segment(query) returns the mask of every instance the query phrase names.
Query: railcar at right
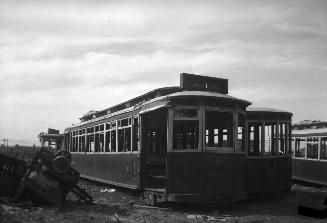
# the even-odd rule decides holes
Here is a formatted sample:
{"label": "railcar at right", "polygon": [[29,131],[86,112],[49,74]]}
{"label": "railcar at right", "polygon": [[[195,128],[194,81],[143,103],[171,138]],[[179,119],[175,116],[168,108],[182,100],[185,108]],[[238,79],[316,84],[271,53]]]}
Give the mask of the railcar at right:
{"label": "railcar at right", "polygon": [[292,151],[293,155],[292,160],[292,176],[293,180],[316,184],[318,185],[327,186],[327,122],[313,121],[303,121],[299,123],[292,126]]}

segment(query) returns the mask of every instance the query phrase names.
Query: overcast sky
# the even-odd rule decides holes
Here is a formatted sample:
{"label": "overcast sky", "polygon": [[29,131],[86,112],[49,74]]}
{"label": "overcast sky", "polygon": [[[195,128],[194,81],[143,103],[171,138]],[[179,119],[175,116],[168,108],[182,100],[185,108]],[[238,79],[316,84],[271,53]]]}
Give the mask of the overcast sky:
{"label": "overcast sky", "polygon": [[179,74],[183,72],[220,77],[229,79],[230,95],[251,101],[254,106],[265,106],[286,110],[293,113],[293,123],[305,119],[316,119],[327,120],[327,0],[267,1],[220,1],[153,1],[25,1],[1,0],[0,8],[0,138],[19,139],[29,141],[36,141],[38,133],[50,127],[62,130],[74,123],[79,122],[78,118],[90,110],[100,110],[159,87],[179,85]]}

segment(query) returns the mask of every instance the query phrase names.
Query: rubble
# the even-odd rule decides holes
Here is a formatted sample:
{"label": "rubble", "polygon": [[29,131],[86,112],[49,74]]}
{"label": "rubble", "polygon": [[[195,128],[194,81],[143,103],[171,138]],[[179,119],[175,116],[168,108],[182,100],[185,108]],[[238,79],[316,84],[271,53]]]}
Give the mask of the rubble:
{"label": "rubble", "polygon": [[198,220],[213,221],[226,222],[229,218],[230,220],[230,216],[222,216],[216,217],[205,215],[187,215],[187,219],[190,220]]}
{"label": "rubble", "polygon": [[[30,202],[20,204],[24,206],[33,205],[34,203],[46,203],[54,206],[61,207],[66,198],[66,195],[71,192],[81,201],[87,204],[93,203],[93,198],[84,190],[77,185],[79,178],[79,172],[72,168],[70,164],[72,158],[70,153],[63,150],[59,150],[55,153],[48,147],[42,146],[42,147],[33,158],[30,163],[16,157],[12,157],[6,154],[0,154],[0,197],[2,197],[0,201],[6,205],[14,202],[9,199],[30,200]],[[48,134],[44,133],[40,135],[42,141],[50,140],[53,138],[58,139],[60,134]]]}
{"label": "rubble", "polygon": [[106,189],[99,189],[101,190],[99,191],[104,193],[105,192],[112,193],[116,191],[115,189],[110,189],[104,188]]}

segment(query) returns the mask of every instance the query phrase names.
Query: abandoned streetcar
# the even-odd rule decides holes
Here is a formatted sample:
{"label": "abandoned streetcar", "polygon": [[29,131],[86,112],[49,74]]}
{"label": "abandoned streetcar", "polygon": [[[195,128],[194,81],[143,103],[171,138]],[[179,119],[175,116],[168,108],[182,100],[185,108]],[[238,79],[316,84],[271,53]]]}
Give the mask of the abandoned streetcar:
{"label": "abandoned streetcar", "polygon": [[245,199],[249,193],[262,193],[288,190],[290,186],[291,174],[291,113],[272,109],[258,109],[246,110],[251,103],[228,95],[228,79],[223,79],[182,73],[180,77],[180,87],[168,87],[157,89],[123,103],[98,112],[92,111],[82,117],[81,122],[65,130],[64,148],[72,153],[74,162],[73,166],[86,178],[118,186],[139,190],[145,201],[152,204],[158,201],[207,202],[229,202]]}
{"label": "abandoned streetcar", "polygon": [[292,142],[293,146],[292,175],[293,179],[306,182],[320,185],[327,186],[327,122],[313,121],[306,120],[293,125],[293,135]]}

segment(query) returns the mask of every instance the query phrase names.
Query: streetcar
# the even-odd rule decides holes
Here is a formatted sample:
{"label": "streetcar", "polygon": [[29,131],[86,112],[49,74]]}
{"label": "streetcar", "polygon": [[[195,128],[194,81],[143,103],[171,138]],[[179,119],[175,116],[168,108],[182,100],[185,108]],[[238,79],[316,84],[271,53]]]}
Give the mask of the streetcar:
{"label": "streetcar", "polygon": [[327,122],[305,120],[301,122],[293,125],[293,136],[292,140],[293,152],[293,158],[292,175],[294,180],[300,181],[323,186],[327,186]]}
{"label": "streetcar", "polygon": [[160,201],[189,202],[209,202],[216,203],[237,201],[246,199],[249,193],[263,193],[289,190],[291,176],[290,135],[291,113],[270,109],[247,109],[251,102],[228,95],[228,80],[219,78],[183,73],[180,76],[180,86],[159,88],[112,107],[99,111],[92,111],[81,117],[81,122],[65,129],[63,146],[66,150],[71,152],[74,162],[73,167],[79,171],[84,178],[139,191],[144,202],[152,205]]}
{"label": "streetcar", "polygon": [[247,110],[247,129],[248,139],[246,166],[246,187],[248,194],[270,194],[279,191],[287,191],[291,189],[292,171],[291,172],[292,164],[291,129],[291,121],[292,113],[278,109],[261,107],[249,107]]}

